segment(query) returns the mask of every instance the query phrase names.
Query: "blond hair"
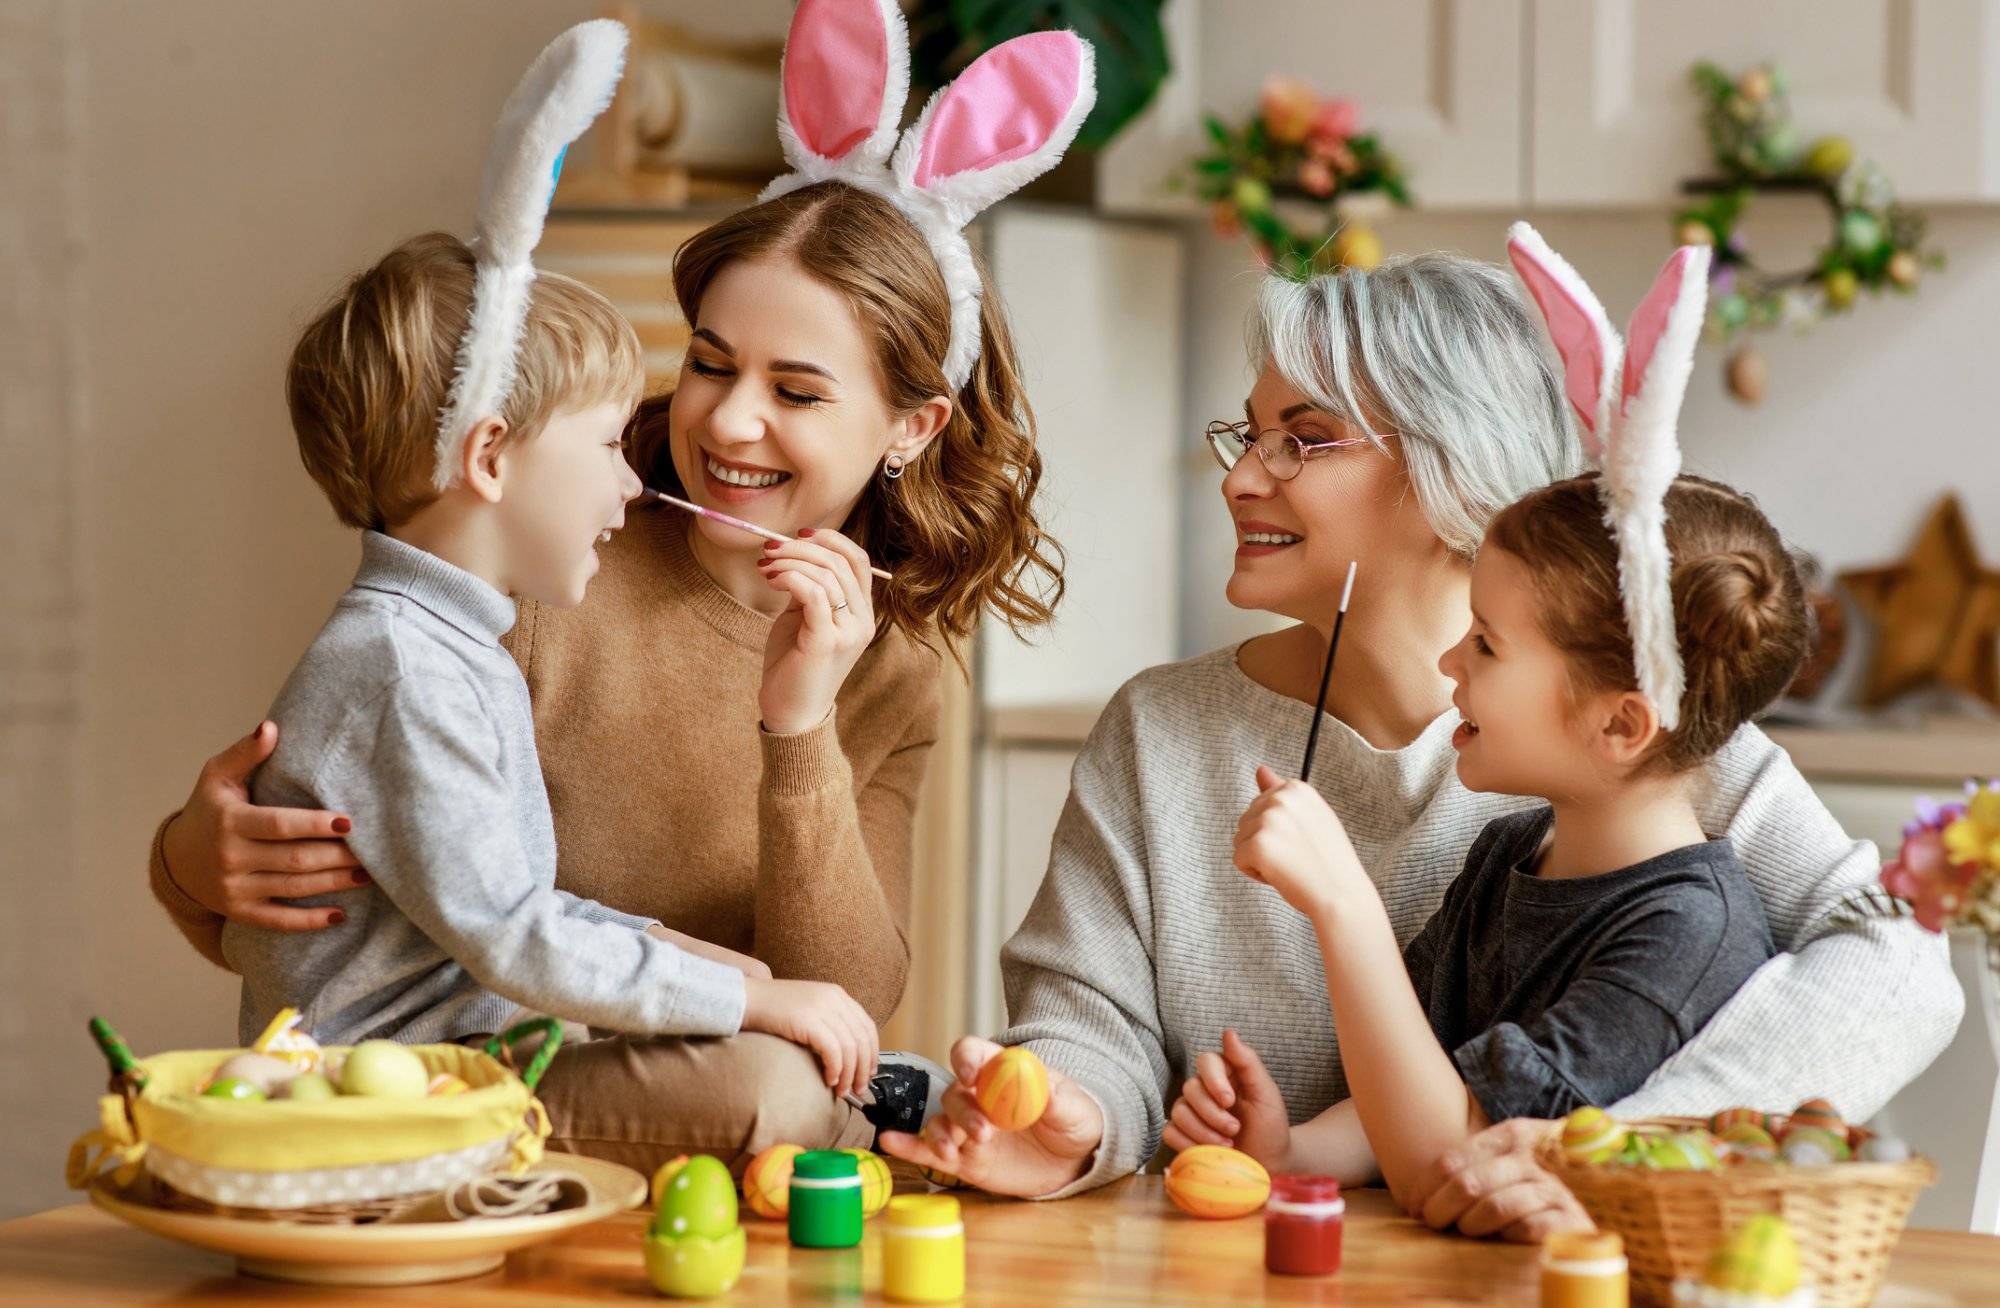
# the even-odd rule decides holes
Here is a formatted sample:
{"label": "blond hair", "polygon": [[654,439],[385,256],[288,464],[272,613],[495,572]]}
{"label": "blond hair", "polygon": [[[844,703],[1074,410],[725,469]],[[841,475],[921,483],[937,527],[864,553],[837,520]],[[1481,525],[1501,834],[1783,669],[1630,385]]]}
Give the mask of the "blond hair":
{"label": "blond hair", "polygon": [[[352,280],[306,328],[292,353],[287,375],[287,400],[302,462],[346,526],[378,530],[397,526],[439,497],[434,485],[436,434],[470,312],[474,280],[474,256],[464,243],[447,233],[430,233],[408,240]],[[516,360],[516,379],[500,415],[507,427],[501,446],[533,437],[558,413],[608,402],[631,406],[644,389],[640,347],[634,330],[602,295],[567,277],[544,272],[537,276]]]}
{"label": "blond hair", "polygon": [[[845,527],[896,580],[882,591],[877,608],[885,624],[927,643],[936,634],[957,653],[988,609],[1017,631],[1048,623],[1062,592],[1062,550],[1034,516],[1034,499],[1042,473],[1033,417],[1021,379],[1005,313],[981,266],[981,355],[945,426],[896,482],[872,477]],[[784,255],[849,302],[873,343],[885,399],[891,411],[907,415],[933,395],[953,395],[941,369],[950,338],[951,309],[945,281],[921,233],[886,200],[843,183],[814,184],[732,214],[692,237],[676,254],[673,271],[675,295],[688,322],[697,323],[704,293],[723,269],[739,261]],[[636,469],[653,485],[681,494],[668,449],[670,395],[647,401],[634,422],[632,444]]]}

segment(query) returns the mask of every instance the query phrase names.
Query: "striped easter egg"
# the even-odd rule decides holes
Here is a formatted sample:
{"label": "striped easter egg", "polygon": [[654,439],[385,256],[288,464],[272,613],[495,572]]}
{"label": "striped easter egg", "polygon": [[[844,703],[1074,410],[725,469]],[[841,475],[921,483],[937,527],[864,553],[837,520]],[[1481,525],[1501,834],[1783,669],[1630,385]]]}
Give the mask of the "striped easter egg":
{"label": "striped easter egg", "polygon": [[1847,1132],[1847,1125],[1830,1102],[1822,1098],[1813,1098],[1798,1106],[1792,1113],[1779,1137],[1781,1141],[1787,1138],[1793,1131],[1805,1128],[1815,1128],[1839,1134],[1844,1138]]}
{"label": "striped easter egg", "polygon": [[1778,1157],[1778,1145],[1775,1139],[1763,1126],[1749,1122],[1738,1122],[1720,1134],[1720,1138],[1727,1151],[1727,1160],[1733,1163],[1772,1162]]}
{"label": "striped easter egg", "polygon": [[1769,1115],[1759,1110],[1745,1107],[1728,1108],[1709,1118],[1708,1128],[1714,1136],[1723,1137],[1733,1128],[1740,1125],[1749,1125],[1768,1132],[1773,1128]]}
{"label": "striped easter egg", "polygon": [[796,1144],[778,1144],[769,1147],[756,1155],[744,1172],[742,1183],[745,1203],[756,1215],[769,1219],[784,1219],[788,1215],[791,1179],[796,1158],[806,1150]]}
{"label": "striped easter egg", "polygon": [[975,1084],[975,1096],[981,1110],[996,1127],[1008,1131],[1023,1131],[1038,1121],[1047,1107],[1050,1092],[1047,1070],[1033,1051],[1022,1048],[1008,1048],[995,1055],[980,1069]]}
{"label": "striped easter egg", "polygon": [[919,1164],[918,1170],[924,1179],[932,1185],[946,1190],[961,1188],[964,1184],[956,1175]]}
{"label": "striped easter egg", "polygon": [[1167,1170],[1165,1181],[1167,1194],[1176,1207],[1196,1218],[1226,1219],[1244,1216],[1262,1209],[1270,1193],[1270,1178],[1265,1168],[1247,1154],[1222,1146],[1200,1145],[1180,1152]]}
{"label": "striped easter egg", "polygon": [[1561,1139],[1562,1152],[1567,1160],[1573,1163],[1595,1164],[1607,1162],[1621,1151],[1628,1139],[1628,1129],[1609,1117],[1601,1108],[1586,1106],[1573,1111],[1565,1121]]}
{"label": "striped easter egg", "polygon": [[865,1149],[851,1148],[843,1151],[857,1158],[859,1175],[862,1181],[863,1218],[871,1218],[886,1208],[893,1191],[893,1179],[886,1161],[879,1155]]}

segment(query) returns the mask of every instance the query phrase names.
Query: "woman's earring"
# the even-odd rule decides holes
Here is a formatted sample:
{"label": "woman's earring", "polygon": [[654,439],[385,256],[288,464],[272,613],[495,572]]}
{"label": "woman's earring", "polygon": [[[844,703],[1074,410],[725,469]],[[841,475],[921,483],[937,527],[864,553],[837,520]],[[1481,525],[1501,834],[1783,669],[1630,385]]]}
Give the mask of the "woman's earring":
{"label": "woman's earring", "polygon": [[885,478],[893,481],[900,478],[904,472],[905,462],[901,455],[890,454],[885,461],[883,473]]}

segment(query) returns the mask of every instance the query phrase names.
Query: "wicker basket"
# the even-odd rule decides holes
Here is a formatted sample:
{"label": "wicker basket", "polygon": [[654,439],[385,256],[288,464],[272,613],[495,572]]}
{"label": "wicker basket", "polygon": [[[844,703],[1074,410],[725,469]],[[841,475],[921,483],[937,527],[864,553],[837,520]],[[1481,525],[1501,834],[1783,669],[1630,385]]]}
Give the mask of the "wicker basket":
{"label": "wicker basket", "polygon": [[[1538,1160],[1570,1189],[1600,1228],[1623,1237],[1635,1297],[1671,1303],[1675,1280],[1699,1278],[1715,1248],[1752,1215],[1776,1213],[1790,1225],[1798,1244],[1802,1279],[1816,1288],[1821,1308],[1859,1308],[1872,1302],[1917,1194],[1936,1180],[1936,1166],[1921,1157],[1898,1163],[1844,1163],[1811,1169],[1753,1162],[1711,1171],[1663,1171],[1631,1166],[1578,1164],[1564,1158],[1557,1134],[1541,1145]],[[1628,1124],[1646,1134],[1705,1128],[1705,1120],[1691,1118],[1656,1118]]]}

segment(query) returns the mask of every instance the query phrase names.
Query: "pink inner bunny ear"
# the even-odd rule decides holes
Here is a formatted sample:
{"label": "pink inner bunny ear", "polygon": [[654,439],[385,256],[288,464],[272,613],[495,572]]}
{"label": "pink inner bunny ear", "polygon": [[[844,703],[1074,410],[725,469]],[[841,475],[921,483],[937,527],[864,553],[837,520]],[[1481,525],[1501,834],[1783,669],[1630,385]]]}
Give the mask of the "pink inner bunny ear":
{"label": "pink inner bunny ear", "polygon": [[[1654,352],[1667,331],[1674,308],[1681,298],[1688,276],[1706,276],[1706,251],[1698,251],[1695,247],[1681,246],[1668,260],[1645,297],[1634,312],[1628,327],[1622,402],[1629,401],[1638,391]],[[1699,253],[1700,268],[1695,268]]]}
{"label": "pink inner bunny ear", "polygon": [[1569,284],[1576,278],[1571,269],[1546,261],[1555,257],[1544,244],[1538,251],[1518,235],[1507,242],[1511,262],[1540,309],[1565,368],[1564,390],[1585,431],[1598,437],[1598,410],[1606,368],[1613,366],[1608,354],[1608,323],[1602,323],[1603,313],[1593,298]]}
{"label": "pink inner bunny ear", "polygon": [[985,53],[948,87],[932,115],[912,182],[927,189],[940,180],[973,170],[984,170],[1031,154],[1047,145],[1083,92],[1083,54],[1079,39],[1067,32],[1041,32],[1014,38]]}
{"label": "pink inner bunny ear", "polygon": [[880,0],[800,0],[790,28],[783,63],[783,93],[787,117],[800,142],[823,159],[841,159],[877,129],[889,78],[890,42]]}

